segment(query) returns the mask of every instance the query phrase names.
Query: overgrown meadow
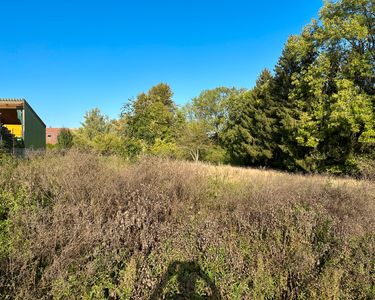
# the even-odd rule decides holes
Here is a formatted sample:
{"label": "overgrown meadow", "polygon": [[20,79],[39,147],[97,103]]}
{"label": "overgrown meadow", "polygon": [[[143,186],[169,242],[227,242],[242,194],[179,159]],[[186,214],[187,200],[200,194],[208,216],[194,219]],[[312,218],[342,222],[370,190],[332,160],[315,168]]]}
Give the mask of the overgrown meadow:
{"label": "overgrown meadow", "polygon": [[[0,154],[0,299],[307,299],[375,299],[375,139],[375,0],[325,1],[317,20],[312,20],[299,35],[290,35],[273,71],[263,70],[253,89],[221,87],[203,91],[183,107],[177,106],[170,86],[165,83],[158,84],[125,103],[118,118],[111,120],[96,109],[87,112],[81,127],[76,130],[62,129],[56,146],[49,145],[46,154],[35,154],[19,159]],[[1,126],[0,131],[5,149],[11,152],[12,138]],[[290,174],[264,168],[295,172]],[[253,168],[235,167],[228,165],[239,165]]]}
{"label": "overgrown meadow", "polygon": [[0,168],[0,299],[373,299],[375,295],[374,269],[375,257],[375,183],[370,181],[318,176],[292,175],[275,171],[218,166],[153,158],[144,158],[130,164],[118,158],[71,150],[62,153],[51,151],[44,155],[34,155],[22,160],[2,157]]}

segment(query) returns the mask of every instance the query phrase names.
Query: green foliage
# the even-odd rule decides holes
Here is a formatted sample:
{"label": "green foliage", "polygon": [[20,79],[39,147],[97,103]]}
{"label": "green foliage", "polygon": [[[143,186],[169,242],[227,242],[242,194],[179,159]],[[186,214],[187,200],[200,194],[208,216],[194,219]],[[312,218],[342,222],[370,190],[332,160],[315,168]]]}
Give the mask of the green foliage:
{"label": "green foliage", "polygon": [[291,170],[301,170],[309,172],[326,171],[337,173],[357,173],[356,157],[374,152],[375,116],[375,80],[374,69],[375,63],[373,38],[375,23],[373,2],[369,0],[357,1],[344,0],[333,2],[327,2],[320,13],[320,22],[314,21],[305,27],[301,35],[290,37],[287,42],[277,65],[273,76],[262,73],[255,88],[236,97],[231,102],[233,109],[229,111],[222,140],[234,159],[243,164],[258,165],[266,165]]}
{"label": "green foliage", "polygon": [[234,161],[241,162],[242,164],[267,165],[273,157],[273,151],[275,147],[273,140],[274,136],[273,127],[275,122],[274,117],[274,106],[270,94],[270,84],[272,80],[272,76],[268,70],[264,70],[257,82],[256,87],[252,90],[244,92],[230,99],[230,103],[228,111],[228,116],[225,122],[223,133],[221,136],[223,143],[230,153]]}
{"label": "green foliage", "polygon": [[159,138],[155,140],[155,142],[150,149],[150,153],[157,156],[167,158],[175,158],[178,156],[178,152],[177,145],[173,142],[168,142]]}
{"label": "green foliage", "polygon": [[227,163],[231,161],[228,153],[227,150],[222,147],[218,145],[212,145],[205,151],[203,159],[204,161],[209,162],[215,164],[222,164]]}
{"label": "green foliage", "polygon": [[185,154],[185,158],[189,158],[195,161],[200,160],[205,151],[209,149],[212,144],[211,140],[208,135],[209,133],[207,127],[205,123],[201,121],[194,121],[196,120],[186,123],[183,129],[179,142],[181,148]]}
{"label": "green foliage", "polygon": [[129,101],[123,108],[122,119],[124,135],[132,139],[136,139],[144,142],[148,147],[152,147],[158,138],[159,139],[168,142],[172,142],[175,140],[177,132],[183,120],[182,116],[177,110],[177,108],[172,99],[173,94],[170,88],[167,84],[161,83],[150,89],[147,94],[142,93],[134,100]]}
{"label": "green foliage", "polygon": [[306,65],[306,70],[298,72],[292,76],[294,86],[290,93],[292,99],[295,103],[297,114],[295,125],[295,138],[297,146],[290,142],[290,147],[299,150],[293,153],[296,161],[303,169],[310,171],[323,170],[335,170],[346,173],[356,169],[354,165],[350,166],[353,156],[370,151],[374,144],[374,134],[375,124],[373,100],[375,91],[369,87],[374,83],[374,73],[369,66],[374,65],[374,61],[368,53],[373,52],[373,45],[368,43],[371,24],[375,20],[369,16],[370,1],[355,2],[349,1],[339,1],[335,3],[327,3],[321,12],[321,19],[322,25],[318,27],[315,25],[310,35],[302,34],[302,38],[312,42],[313,50],[318,54],[313,61]]}
{"label": "green foliage", "polygon": [[80,129],[80,133],[81,133],[86,137],[89,139],[93,139],[100,134],[104,134],[108,132],[109,130],[110,123],[108,117],[102,114],[98,108],[96,108],[87,112],[84,117],[84,123],[83,121],[82,126]]}
{"label": "green foliage", "polygon": [[272,73],[266,69],[261,73],[254,88],[248,90],[222,87],[203,91],[180,110],[173,101],[173,92],[167,84],[161,83],[125,104],[119,120],[109,121],[97,108],[87,113],[81,128],[75,133],[74,142],[78,147],[95,150],[104,154],[118,154],[127,158],[136,158],[143,154],[186,159],[196,161],[201,160],[216,163],[234,163],[243,165],[262,166],[294,171],[358,175],[368,173],[363,166],[365,159],[371,165],[375,151],[375,48],[373,39],[375,24],[373,0],[340,0],[325,3],[320,13],[319,20],[314,20],[303,29],[301,34],[290,36]]}
{"label": "green foliage", "polygon": [[187,105],[188,117],[189,120],[195,120],[203,123],[206,127],[207,132],[211,134],[211,136],[217,138],[220,136],[223,125],[227,117],[228,105],[229,105],[228,101],[230,97],[240,92],[234,88],[218,87],[218,88],[203,91],[198,97],[192,99],[191,104]]}
{"label": "green foliage", "polygon": [[62,149],[70,149],[73,145],[73,135],[70,130],[66,128],[62,128],[57,138],[57,148]]}
{"label": "green foliage", "polygon": [[202,160],[217,163],[221,163],[228,162],[227,150],[223,148],[221,138],[224,129],[224,125],[228,117],[228,113],[230,106],[230,99],[243,91],[233,88],[220,87],[210,90],[205,90],[197,97],[192,99],[191,103],[187,104],[184,108],[184,112],[187,118],[186,123],[182,130],[179,140],[180,146],[184,153],[184,158],[189,158],[195,161]]}
{"label": "green foliage", "polygon": [[109,120],[109,118],[101,113],[99,109],[96,108],[86,113],[82,127],[73,133],[74,137],[73,139],[74,145],[79,148],[88,150],[90,149],[102,154],[105,155],[117,154],[124,157],[129,157],[125,146],[126,144],[120,135],[119,122],[114,120]]}

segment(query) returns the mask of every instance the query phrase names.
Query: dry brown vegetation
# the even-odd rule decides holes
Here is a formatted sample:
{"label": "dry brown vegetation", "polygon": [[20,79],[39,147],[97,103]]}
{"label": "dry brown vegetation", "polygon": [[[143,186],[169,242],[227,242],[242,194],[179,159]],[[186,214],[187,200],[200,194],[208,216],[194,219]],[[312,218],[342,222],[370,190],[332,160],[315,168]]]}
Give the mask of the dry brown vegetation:
{"label": "dry brown vegetation", "polygon": [[292,175],[279,172],[208,165],[148,158],[134,164],[126,164],[120,160],[72,151],[63,155],[54,153],[19,161],[3,160],[0,169],[0,293],[2,299],[144,299],[172,298],[182,294],[186,298],[207,299],[370,299],[375,297],[374,272],[375,256],[375,183],[366,180],[336,179],[331,177]]}

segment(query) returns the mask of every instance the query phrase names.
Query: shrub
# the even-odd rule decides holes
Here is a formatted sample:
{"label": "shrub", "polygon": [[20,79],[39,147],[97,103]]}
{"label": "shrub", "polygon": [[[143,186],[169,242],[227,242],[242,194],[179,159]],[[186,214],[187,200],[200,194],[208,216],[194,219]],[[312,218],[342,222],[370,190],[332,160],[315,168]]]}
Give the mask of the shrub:
{"label": "shrub", "polygon": [[62,128],[57,138],[57,148],[62,149],[70,149],[73,145],[73,135],[70,130],[66,128]]}

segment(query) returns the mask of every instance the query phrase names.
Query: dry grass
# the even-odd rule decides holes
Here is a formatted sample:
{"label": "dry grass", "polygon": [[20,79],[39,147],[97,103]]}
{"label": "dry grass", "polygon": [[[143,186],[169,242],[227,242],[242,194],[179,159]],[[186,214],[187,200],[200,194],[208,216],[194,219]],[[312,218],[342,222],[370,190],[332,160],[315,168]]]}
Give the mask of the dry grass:
{"label": "dry grass", "polygon": [[375,249],[375,186],[374,182],[318,176],[292,175],[278,172],[153,159],[145,159],[133,165],[128,165],[115,158],[107,158],[72,151],[62,155],[36,156],[18,163],[6,162],[0,168],[0,230],[0,298],[9,299],[146,299],[172,297],[180,293],[194,297],[233,299],[369,299],[375,297],[374,277]]}

